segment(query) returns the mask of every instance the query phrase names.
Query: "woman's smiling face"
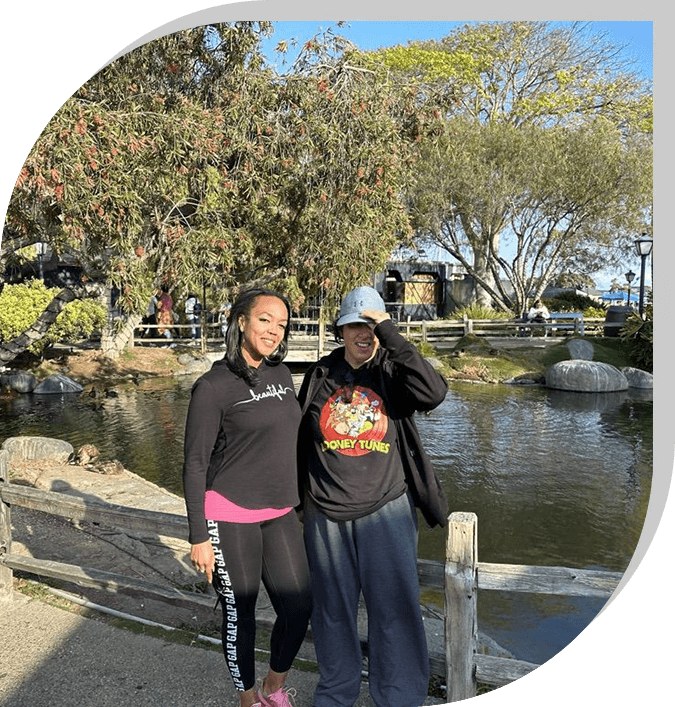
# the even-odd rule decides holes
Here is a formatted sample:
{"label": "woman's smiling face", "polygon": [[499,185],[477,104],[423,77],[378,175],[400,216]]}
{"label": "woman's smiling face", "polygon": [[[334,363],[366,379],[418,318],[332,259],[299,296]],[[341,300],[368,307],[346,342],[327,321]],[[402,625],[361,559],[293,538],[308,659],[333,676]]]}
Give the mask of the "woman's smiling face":
{"label": "woman's smiling face", "polygon": [[274,296],[262,295],[256,299],[247,317],[241,316],[238,323],[243,335],[241,346],[243,356],[249,365],[257,368],[265,357],[272,355],[283,339],[288,323],[288,311],[283,301]]}
{"label": "woman's smiling face", "polygon": [[366,323],[358,322],[357,323],[345,324],[342,328],[342,337],[344,341],[345,349],[345,358],[350,365],[354,368],[358,368],[372,359],[379,348],[379,341],[374,333],[374,326]]}

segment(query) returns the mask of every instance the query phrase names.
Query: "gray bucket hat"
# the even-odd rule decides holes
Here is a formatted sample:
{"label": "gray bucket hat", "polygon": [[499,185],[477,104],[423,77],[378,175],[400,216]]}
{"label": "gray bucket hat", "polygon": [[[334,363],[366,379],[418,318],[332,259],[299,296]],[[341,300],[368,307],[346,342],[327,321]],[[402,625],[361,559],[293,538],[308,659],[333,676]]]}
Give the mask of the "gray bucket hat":
{"label": "gray bucket hat", "polygon": [[385,311],[385,305],[383,299],[373,287],[363,286],[354,289],[346,295],[341,304],[339,317],[336,323],[337,326],[342,326],[346,324],[361,322],[362,323],[372,323],[361,316],[361,312],[365,310],[370,310]]}

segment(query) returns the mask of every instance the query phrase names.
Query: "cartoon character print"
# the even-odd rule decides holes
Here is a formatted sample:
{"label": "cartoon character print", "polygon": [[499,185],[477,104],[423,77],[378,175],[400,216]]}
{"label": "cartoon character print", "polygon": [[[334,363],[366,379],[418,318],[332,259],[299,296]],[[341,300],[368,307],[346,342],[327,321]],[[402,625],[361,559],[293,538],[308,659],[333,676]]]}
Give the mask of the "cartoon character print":
{"label": "cartoon character print", "polygon": [[322,445],[323,452],[328,450],[351,456],[359,456],[373,452],[388,453],[389,444],[382,442],[388,428],[388,417],[384,408],[382,399],[368,388],[345,386],[337,390],[329,399],[322,409],[319,424],[325,440]]}

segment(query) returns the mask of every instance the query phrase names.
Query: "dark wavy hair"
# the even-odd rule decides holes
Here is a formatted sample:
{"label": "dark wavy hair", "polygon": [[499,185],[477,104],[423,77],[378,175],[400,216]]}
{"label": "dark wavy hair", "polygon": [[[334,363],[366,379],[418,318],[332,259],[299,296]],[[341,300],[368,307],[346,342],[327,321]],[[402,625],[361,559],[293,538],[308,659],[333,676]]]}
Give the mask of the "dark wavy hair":
{"label": "dark wavy hair", "polygon": [[264,358],[268,364],[275,365],[282,362],[288,353],[288,340],[290,329],[291,307],[287,298],[278,292],[261,288],[253,288],[240,293],[231,308],[227,321],[226,348],[225,360],[229,369],[236,375],[242,378],[251,386],[255,386],[258,381],[258,374],[257,369],[249,365],[245,359],[242,352],[243,332],[240,331],[238,323],[239,319],[242,315],[247,319],[258,298],[262,296],[274,297],[282,301],[286,308],[288,314],[289,326],[287,326],[282,340],[272,356]]}

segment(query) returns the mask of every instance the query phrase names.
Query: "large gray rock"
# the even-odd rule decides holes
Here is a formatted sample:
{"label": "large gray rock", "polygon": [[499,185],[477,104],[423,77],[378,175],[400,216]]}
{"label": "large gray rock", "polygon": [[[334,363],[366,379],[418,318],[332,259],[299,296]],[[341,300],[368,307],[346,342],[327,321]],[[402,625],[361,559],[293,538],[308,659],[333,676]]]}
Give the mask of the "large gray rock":
{"label": "large gray rock", "polygon": [[587,360],[592,361],[594,354],[593,344],[583,339],[575,339],[577,338],[569,340],[566,345],[572,358],[573,359]]}
{"label": "large gray rock", "polygon": [[66,463],[74,450],[71,444],[62,440],[44,437],[32,436],[23,436],[7,438],[2,445],[2,449],[8,452],[9,456],[9,463],[11,464],[13,460],[29,460],[44,459]]}
{"label": "large gray rock", "polygon": [[3,373],[1,377],[1,382],[3,387],[7,387],[16,392],[23,393],[28,393],[33,391],[38,382],[36,377],[31,373],[23,371],[11,371],[13,372]]}
{"label": "large gray rock", "polygon": [[37,385],[33,391],[36,394],[52,394],[75,393],[82,393],[83,387],[75,381],[61,374],[54,374],[46,378]]}
{"label": "large gray rock", "polygon": [[555,389],[582,392],[609,392],[625,390],[629,387],[627,379],[621,371],[615,367],[602,362],[579,360],[560,361],[547,369],[545,378],[547,387]]}
{"label": "large gray rock", "polygon": [[625,367],[621,369],[621,371],[627,379],[630,388],[653,389],[653,374],[633,367]]}

